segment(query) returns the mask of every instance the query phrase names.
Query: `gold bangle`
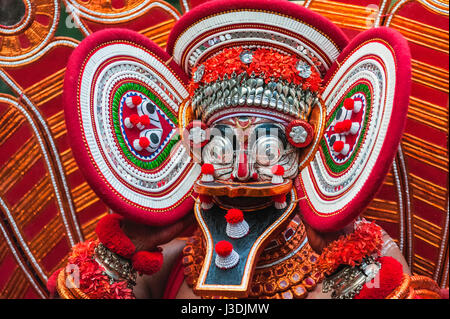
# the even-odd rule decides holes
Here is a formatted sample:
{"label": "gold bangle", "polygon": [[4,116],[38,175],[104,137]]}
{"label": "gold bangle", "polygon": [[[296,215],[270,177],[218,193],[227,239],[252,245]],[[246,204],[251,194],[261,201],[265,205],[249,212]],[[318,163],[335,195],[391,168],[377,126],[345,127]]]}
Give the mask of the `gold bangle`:
{"label": "gold bangle", "polygon": [[397,288],[386,297],[386,299],[404,299],[407,297],[410,292],[410,285],[411,279],[409,275],[405,274],[403,274],[402,282],[400,284]]}
{"label": "gold bangle", "polygon": [[440,289],[437,284],[434,280],[428,277],[419,275],[413,275],[415,276],[411,276],[411,285],[414,289],[418,290],[419,289],[426,289],[431,291],[439,295],[440,295]]}
{"label": "gold bangle", "polygon": [[61,298],[66,299],[76,299],[71,293],[68,289],[65,284],[65,271],[63,268],[59,273],[57,279],[57,283],[56,288],[58,293]]}
{"label": "gold bangle", "polygon": [[90,299],[90,297],[80,289],[78,288],[76,288],[75,284],[72,279],[73,278],[67,278],[70,282],[72,286],[70,289],[69,287],[69,289],[76,298],[77,299]]}
{"label": "gold bangle", "polygon": [[[66,299],[90,299],[90,297],[79,289],[75,287],[75,283],[68,277],[66,277],[65,270],[66,269],[62,269],[58,275],[57,284],[57,291],[61,298]],[[65,285],[68,279],[73,288],[69,288]]]}
{"label": "gold bangle", "polygon": [[433,291],[426,289],[418,289],[414,291],[415,295],[415,296],[419,296],[423,298],[424,299],[440,299],[442,298],[441,295]]}

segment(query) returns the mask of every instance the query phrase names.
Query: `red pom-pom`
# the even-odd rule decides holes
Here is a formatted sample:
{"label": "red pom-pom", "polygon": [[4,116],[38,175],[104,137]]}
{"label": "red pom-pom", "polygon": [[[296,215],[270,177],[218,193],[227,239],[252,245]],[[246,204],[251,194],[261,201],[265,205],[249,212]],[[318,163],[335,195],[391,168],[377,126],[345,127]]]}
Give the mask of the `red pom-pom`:
{"label": "red pom-pom", "polygon": [[140,119],[139,115],[135,114],[131,114],[129,118],[131,123],[134,125],[138,124],[140,120]]}
{"label": "red pom-pom", "polygon": [[223,240],[218,242],[215,247],[215,250],[218,255],[222,257],[226,257],[230,255],[233,249],[233,247],[231,243],[227,241]]}
{"label": "red pom-pom", "polygon": [[344,108],[348,110],[353,110],[354,106],[354,100],[350,98],[346,98],[344,101]]}
{"label": "red pom-pom", "polygon": [[334,126],[334,132],[339,134],[340,133],[344,132],[343,131],[343,127],[342,122],[337,122]]}
{"label": "red pom-pom", "polygon": [[283,166],[281,165],[274,165],[271,170],[274,175],[283,176],[285,172],[285,170]]}
{"label": "red pom-pom", "polygon": [[344,146],[344,142],[342,141],[335,141],[333,145],[333,150],[338,153],[342,150]]}
{"label": "red pom-pom", "polygon": [[145,126],[145,125],[149,125],[150,123],[150,119],[148,115],[142,115],[139,120],[141,124]]}
{"label": "red pom-pom", "polygon": [[54,296],[56,292],[57,279],[59,274],[63,269],[64,268],[61,268],[57,270],[48,278],[46,286],[50,294],[50,296]]}
{"label": "red pom-pom", "polygon": [[202,173],[203,174],[210,175],[214,174],[214,167],[213,165],[209,163],[204,163],[206,164],[203,164],[201,169]]}
{"label": "red pom-pom", "polygon": [[134,245],[128,237],[124,233],[120,226],[120,221],[124,218],[117,214],[110,214],[102,218],[98,223],[95,230],[100,242],[106,247],[113,252],[125,258],[131,258],[136,249]]}
{"label": "red pom-pom", "polygon": [[135,105],[137,105],[141,103],[142,102],[142,98],[139,96],[132,96],[132,103]]}
{"label": "red pom-pom", "polygon": [[278,203],[282,203],[286,202],[286,194],[280,194],[282,195],[273,196],[272,199],[273,201]]}
{"label": "red pom-pom", "polygon": [[384,299],[400,285],[402,281],[403,273],[403,268],[401,264],[394,258],[389,256],[384,256],[386,257],[381,257],[377,260],[381,263],[381,268],[376,276],[370,283],[370,289],[366,284],[358,294],[353,299]]}
{"label": "red pom-pom", "polygon": [[344,132],[346,132],[350,130],[352,125],[352,121],[350,120],[344,120],[342,123],[342,127]]}
{"label": "red pom-pom", "polygon": [[163,262],[163,254],[159,251],[151,251],[153,252],[145,251],[137,251],[132,257],[132,265],[135,270],[140,274],[151,275],[157,272],[161,269]]}
{"label": "red pom-pom", "polygon": [[139,138],[139,145],[143,148],[147,148],[150,144],[150,142],[148,138],[144,136]]}
{"label": "red pom-pom", "polygon": [[238,223],[243,221],[244,218],[243,213],[240,209],[230,209],[225,216],[227,223],[234,224]]}

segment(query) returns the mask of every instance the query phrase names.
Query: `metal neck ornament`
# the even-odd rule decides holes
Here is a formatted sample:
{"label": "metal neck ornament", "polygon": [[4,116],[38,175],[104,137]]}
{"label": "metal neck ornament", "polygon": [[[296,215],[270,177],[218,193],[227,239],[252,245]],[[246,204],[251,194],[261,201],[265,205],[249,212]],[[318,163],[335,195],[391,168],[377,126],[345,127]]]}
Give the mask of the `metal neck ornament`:
{"label": "metal neck ornament", "polygon": [[376,261],[374,257],[370,256],[363,259],[363,261],[360,265],[353,267],[345,265],[344,268],[336,272],[323,280],[322,292],[327,293],[331,291],[331,295],[332,299],[351,299],[360,292],[364,285],[374,279],[381,268],[381,264]]}

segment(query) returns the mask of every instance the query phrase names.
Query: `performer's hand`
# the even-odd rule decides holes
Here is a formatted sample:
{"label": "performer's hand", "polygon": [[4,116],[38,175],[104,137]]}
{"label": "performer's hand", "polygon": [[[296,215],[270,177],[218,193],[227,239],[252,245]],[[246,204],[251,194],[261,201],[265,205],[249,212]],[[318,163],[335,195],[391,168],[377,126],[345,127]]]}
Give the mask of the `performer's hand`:
{"label": "performer's hand", "polygon": [[185,230],[189,227],[194,225],[194,218],[193,214],[188,214],[187,216],[171,225],[163,227],[154,227],[134,222],[130,220],[122,220],[121,227],[125,234],[133,243],[136,247],[137,251],[147,250],[149,251],[154,250],[157,246],[165,244],[177,237]]}

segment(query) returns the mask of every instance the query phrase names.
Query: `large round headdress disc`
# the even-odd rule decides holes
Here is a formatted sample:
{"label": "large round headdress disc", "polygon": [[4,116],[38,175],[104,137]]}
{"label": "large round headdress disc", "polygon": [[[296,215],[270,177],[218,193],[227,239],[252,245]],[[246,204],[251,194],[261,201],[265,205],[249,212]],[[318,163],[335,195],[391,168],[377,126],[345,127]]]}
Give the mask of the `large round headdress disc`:
{"label": "large round headdress disc", "polygon": [[258,48],[271,48],[287,54],[291,54],[302,58],[313,64],[310,57],[315,57],[322,63],[318,70],[323,76],[347,43],[347,38],[340,29],[323,17],[299,5],[283,0],[221,0],[208,2],[185,14],[175,26],[169,37],[167,50],[188,75],[194,67],[225,48],[240,46],[251,49]]}
{"label": "large round headdress disc", "polygon": [[397,150],[405,122],[410,90],[411,70],[410,54],[408,44],[399,33],[387,28],[377,28],[365,32],[356,37],[343,51],[325,78],[325,89],[322,95],[327,111],[326,128],[318,150],[314,158],[299,176],[299,206],[306,222],[316,229],[322,231],[330,231],[337,230],[345,226],[360,214],[373,198],[387,173]]}
{"label": "large round headdress disc", "polygon": [[82,41],[72,55],[68,64],[64,86],[64,102],[67,127],[74,155],[87,180],[97,194],[115,211],[137,221],[153,225],[163,225],[173,222],[191,210],[193,206],[191,195],[193,184],[200,172],[199,167],[193,164],[187,151],[179,141],[178,126],[178,106],[189,96],[186,88],[187,78],[183,71],[171,60],[169,55],[148,39],[133,31],[115,29],[97,32]]}

